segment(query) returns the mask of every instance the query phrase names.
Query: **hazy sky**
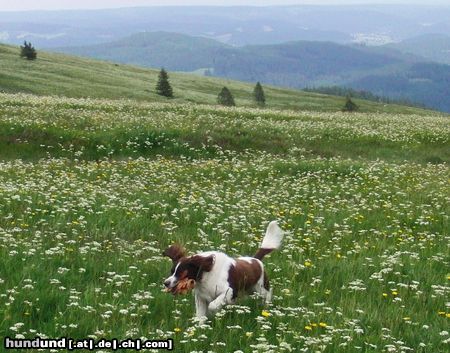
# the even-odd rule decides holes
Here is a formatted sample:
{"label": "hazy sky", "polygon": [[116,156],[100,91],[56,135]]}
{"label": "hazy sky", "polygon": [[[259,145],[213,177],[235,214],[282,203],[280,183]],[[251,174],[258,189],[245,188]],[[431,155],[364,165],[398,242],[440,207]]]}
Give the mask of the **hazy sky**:
{"label": "hazy sky", "polygon": [[184,1],[180,0],[14,0],[0,0],[0,11],[20,10],[75,9],[109,8],[118,7],[146,6],[163,5],[262,5],[309,4],[422,4],[426,5],[437,4],[449,5],[449,0],[368,0],[269,0],[243,0],[239,1],[229,0],[188,0]]}

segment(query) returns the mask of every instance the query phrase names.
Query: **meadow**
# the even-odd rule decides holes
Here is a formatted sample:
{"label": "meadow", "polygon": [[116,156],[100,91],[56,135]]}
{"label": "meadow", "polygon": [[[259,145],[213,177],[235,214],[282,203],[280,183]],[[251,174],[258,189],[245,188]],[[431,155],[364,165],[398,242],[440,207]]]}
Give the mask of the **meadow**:
{"label": "meadow", "polygon": [[[59,96],[85,98],[131,99],[146,102],[158,102],[216,104],[218,92],[226,85],[231,91],[238,106],[255,107],[252,93],[254,88],[254,84],[213,77],[208,77],[178,72],[169,72],[170,81],[174,91],[174,98],[169,100],[156,94],[155,89],[159,70],[53,53],[38,50],[38,60],[32,61],[19,59],[19,47],[0,44],[0,92],[13,93],[26,93],[44,96]],[[264,85],[268,107],[274,109],[304,110],[333,112],[342,109],[345,98],[328,95]],[[354,99],[364,112],[408,113],[426,115],[437,114],[433,111],[393,104],[386,104]]]}
{"label": "meadow", "polygon": [[[0,94],[0,337],[146,338],[151,339],[174,338],[175,352],[446,352],[450,343],[449,169],[450,125],[446,116],[381,113],[339,113],[264,110],[251,108],[225,108],[202,105],[43,97],[21,94]],[[168,245],[179,241],[192,253],[216,248],[234,256],[254,254],[269,220],[277,219],[286,233],[284,246],[264,260],[274,291],[273,303],[266,307],[256,298],[241,298],[236,305],[227,307],[202,326],[192,320],[195,311],[192,294],[175,298],[163,291],[162,281],[169,273],[171,262],[160,254]]]}

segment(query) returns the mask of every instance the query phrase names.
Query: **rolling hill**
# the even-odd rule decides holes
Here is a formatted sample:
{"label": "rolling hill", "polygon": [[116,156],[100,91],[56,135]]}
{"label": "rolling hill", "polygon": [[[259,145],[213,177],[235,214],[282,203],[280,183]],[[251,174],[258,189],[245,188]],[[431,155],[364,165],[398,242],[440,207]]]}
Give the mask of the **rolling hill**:
{"label": "rolling hill", "polygon": [[[110,98],[119,99],[133,99],[145,101],[169,101],[154,92],[158,70],[142,68],[128,65],[122,65],[60,54],[38,51],[38,59],[32,62],[19,58],[19,51],[18,47],[6,45],[0,45],[0,91],[11,93],[22,92],[43,95],[54,95],[72,97]],[[170,102],[190,102],[208,104],[215,104],[218,92],[225,85],[232,91],[238,106],[254,106],[252,95],[254,84],[209,77],[202,77],[190,74],[176,73],[171,72],[170,77],[175,96]],[[283,109],[327,111],[336,111],[341,109],[344,99],[340,97],[265,86],[268,108]],[[356,100],[362,111],[376,112],[409,113],[424,114],[424,110],[392,104],[388,105],[368,101]]]}
{"label": "rolling hill", "polygon": [[387,48],[393,48],[407,54],[411,54],[423,57],[429,60],[445,64],[450,64],[450,36],[442,34],[427,34],[407,39],[397,43],[391,43],[386,45]]}
{"label": "rolling hill", "polygon": [[53,48],[52,51],[60,52],[128,64],[150,67],[164,67],[170,70],[183,71],[193,71],[204,68],[209,68],[214,66],[214,60],[220,51],[226,48],[232,48],[227,45],[208,38],[183,35],[183,34],[164,32],[143,32],[134,34],[112,42],[86,46],[73,47]]}
{"label": "rolling hill", "polygon": [[165,32],[144,32],[109,43],[80,47],[71,47],[56,49],[67,53],[150,67],[164,66],[170,70],[181,71],[191,71],[209,69],[215,76],[250,82],[260,81],[264,83],[283,87],[298,88],[325,86],[340,86],[369,91],[377,95],[400,100],[415,102],[443,111],[450,112],[450,95],[448,94],[450,66],[427,62],[425,70],[423,63],[426,59],[388,47],[369,47],[358,45],[345,45],[328,42],[297,41],[271,45],[255,45],[240,47],[233,47],[205,38]]}

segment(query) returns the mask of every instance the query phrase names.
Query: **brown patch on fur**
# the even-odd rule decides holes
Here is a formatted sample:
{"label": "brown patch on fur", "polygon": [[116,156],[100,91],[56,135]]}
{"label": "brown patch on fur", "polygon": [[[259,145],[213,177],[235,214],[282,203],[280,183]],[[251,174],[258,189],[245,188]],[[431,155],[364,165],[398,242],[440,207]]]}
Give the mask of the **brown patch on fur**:
{"label": "brown patch on fur", "polygon": [[253,260],[249,262],[245,260],[241,260],[237,259],[236,264],[231,266],[229,272],[228,280],[229,284],[233,291],[233,298],[237,297],[239,293],[243,292],[250,293],[260,278],[262,273],[261,266],[257,260]]}
{"label": "brown patch on fur", "polygon": [[186,259],[186,261],[190,262],[196,266],[197,268],[203,272],[207,272],[211,271],[214,264],[214,257],[213,255],[207,256],[208,257],[198,255],[194,255],[189,258]]}
{"label": "brown patch on fur", "polygon": [[194,255],[190,257],[184,257],[180,259],[176,272],[174,274],[178,281],[185,279],[191,279],[195,281],[201,280],[203,273],[211,271],[214,264],[214,256],[206,256]]}
{"label": "brown patch on fur", "polygon": [[174,264],[178,262],[181,258],[185,257],[185,251],[181,246],[177,244],[173,244],[163,252],[163,256],[167,256],[167,257],[171,258]]}
{"label": "brown patch on fur", "polygon": [[257,252],[254,257],[257,259],[262,260],[265,256],[266,255],[273,251],[275,249],[263,248],[259,248]]}
{"label": "brown patch on fur", "polygon": [[181,273],[178,278],[178,281],[182,281],[183,280],[187,277],[188,273],[188,272],[189,271],[185,270],[182,272]]}

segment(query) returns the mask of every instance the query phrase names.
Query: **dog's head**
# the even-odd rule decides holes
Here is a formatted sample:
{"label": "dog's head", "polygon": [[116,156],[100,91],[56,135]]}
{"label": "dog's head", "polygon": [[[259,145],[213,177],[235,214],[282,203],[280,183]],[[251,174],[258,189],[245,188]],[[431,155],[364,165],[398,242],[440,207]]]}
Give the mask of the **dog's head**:
{"label": "dog's head", "polygon": [[169,257],[172,261],[171,275],[163,282],[167,289],[174,289],[180,281],[187,279],[191,279],[195,281],[201,281],[204,272],[210,272],[214,263],[214,255],[205,256],[200,254],[187,257],[183,248],[176,244],[171,246],[163,252],[163,255]]}

